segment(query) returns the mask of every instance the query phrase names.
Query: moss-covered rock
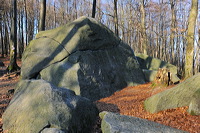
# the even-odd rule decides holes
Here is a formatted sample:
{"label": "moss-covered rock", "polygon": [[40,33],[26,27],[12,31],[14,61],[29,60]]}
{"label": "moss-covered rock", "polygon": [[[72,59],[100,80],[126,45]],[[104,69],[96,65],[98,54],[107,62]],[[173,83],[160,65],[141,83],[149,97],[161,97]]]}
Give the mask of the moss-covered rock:
{"label": "moss-covered rock", "polygon": [[55,128],[61,130],[65,132],[75,133],[80,132],[89,132],[91,129],[95,121],[98,114],[98,111],[94,104],[89,100],[80,96],[76,96],[74,92],[70,90],[64,88],[60,88],[56,87],[49,83],[43,80],[21,80],[18,84],[16,88],[16,92],[8,107],[3,115],[3,127],[4,131],[8,131],[10,133],[38,133],[42,131],[47,128]]}
{"label": "moss-covered rock", "polygon": [[146,110],[152,113],[155,113],[159,111],[174,108],[186,106],[190,106],[189,105],[191,101],[194,97],[195,92],[200,88],[200,73],[197,74],[174,87],[152,96],[145,100],[144,105]]}
{"label": "moss-covered rock", "polygon": [[172,81],[174,83],[179,82],[180,80],[177,76],[177,68],[176,66],[161,60],[157,58],[154,58],[145,54],[139,53],[137,53],[135,54],[139,63],[141,68],[142,68],[145,75],[146,80],[149,82],[153,81],[156,75],[155,73],[160,69],[158,68],[165,68],[169,69],[170,73],[172,76],[171,82]]}

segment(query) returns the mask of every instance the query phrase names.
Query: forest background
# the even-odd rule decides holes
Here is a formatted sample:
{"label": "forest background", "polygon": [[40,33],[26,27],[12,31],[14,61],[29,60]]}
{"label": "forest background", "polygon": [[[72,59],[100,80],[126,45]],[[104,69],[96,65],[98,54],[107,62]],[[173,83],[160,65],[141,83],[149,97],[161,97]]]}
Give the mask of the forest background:
{"label": "forest background", "polygon": [[[96,19],[110,28],[114,32],[133,49],[135,53],[144,53],[173,64],[177,66],[179,75],[184,75],[184,69],[187,58],[188,36],[189,31],[188,29],[192,8],[192,4],[197,3],[196,9],[197,18],[192,20],[194,28],[192,47],[192,69],[192,74],[200,72],[200,17],[198,5],[198,0],[52,0],[47,0],[45,5],[46,11],[45,26],[45,30],[53,29],[72,21],[83,15],[90,17],[92,16],[92,8],[95,1],[96,5],[96,10],[95,19]],[[0,53],[2,57],[9,56],[12,50],[12,45],[10,45],[12,38],[12,21],[14,9],[16,12],[17,37],[16,46],[17,54],[20,59],[25,48],[28,44],[35,36],[39,30],[40,12],[41,8],[40,3],[43,0],[0,0]],[[13,8],[13,1],[16,1],[17,8]]]}

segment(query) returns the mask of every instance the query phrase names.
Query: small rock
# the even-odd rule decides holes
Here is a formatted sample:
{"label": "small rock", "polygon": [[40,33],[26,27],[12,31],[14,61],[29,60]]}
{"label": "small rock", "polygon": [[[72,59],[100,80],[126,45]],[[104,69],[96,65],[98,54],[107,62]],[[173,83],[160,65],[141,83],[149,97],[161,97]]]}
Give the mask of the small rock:
{"label": "small rock", "polygon": [[68,133],[66,132],[65,132],[59,129],[55,128],[46,128],[42,131],[40,132],[43,133]]}

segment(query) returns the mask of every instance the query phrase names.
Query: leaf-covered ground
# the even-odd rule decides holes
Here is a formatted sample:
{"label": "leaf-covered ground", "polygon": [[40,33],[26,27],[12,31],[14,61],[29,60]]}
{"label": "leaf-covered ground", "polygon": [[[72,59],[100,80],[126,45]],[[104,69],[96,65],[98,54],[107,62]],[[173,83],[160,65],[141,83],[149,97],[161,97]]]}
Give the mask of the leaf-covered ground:
{"label": "leaf-covered ground", "polygon": [[[145,111],[143,105],[144,100],[152,95],[153,95],[166,89],[168,89],[172,87],[172,86],[165,88],[153,88],[151,87],[151,83],[147,83],[147,84],[140,85],[133,87],[128,87],[123,89],[123,90],[116,92],[111,96],[106,98],[100,99],[101,100],[95,102],[100,111],[107,111],[116,112],[124,115],[128,115],[142,118],[157,122],[166,125],[193,133],[200,133],[200,116],[192,116],[187,113],[187,111],[188,107],[183,107],[175,109],[171,109],[153,114],[151,114]],[[3,132],[2,125],[2,115],[9,103],[12,96],[8,91],[14,89],[14,88],[16,84],[19,79],[19,76],[15,73],[10,74],[6,74],[6,73],[5,69],[9,62],[8,63],[8,58],[0,58],[0,61],[3,61],[6,66],[4,67],[0,67],[0,133]],[[97,133],[101,132],[100,127],[100,122],[101,120],[99,119],[93,131]],[[19,66],[21,63],[19,60],[18,62]]]}

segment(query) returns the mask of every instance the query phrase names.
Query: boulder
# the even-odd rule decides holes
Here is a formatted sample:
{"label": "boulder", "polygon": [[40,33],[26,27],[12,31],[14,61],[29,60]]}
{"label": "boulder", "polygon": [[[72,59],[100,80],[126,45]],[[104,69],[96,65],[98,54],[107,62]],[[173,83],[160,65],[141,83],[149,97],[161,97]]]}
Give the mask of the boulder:
{"label": "boulder", "polygon": [[[40,132],[49,133],[53,130],[59,133],[66,132],[89,132],[91,129],[95,121],[98,114],[98,111],[95,105],[89,100],[80,96],[76,96],[74,92],[70,90],[63,88],[59,88],[43,80],[21,80],[17,85],[15,94],[10,103],[10,104],[3,115],[3,130],[14,133],[38,133]],[[49,129],[53,127],[55,129]]]}
{"label": "boulder", "polygon": [[141,84],[145,83],[144,76],[135,57],[132,49],[118,38],[112,31],[94,19],[85,17],[81,17],[73,22],[52,30],[40,32],[36,35],[36,39],[30,42],[29,46],[26,49],[22,59],[22,64],[21,73],[22,79],[30,79],[34,78],[39,79],[43,79],[55,85],[55,86],[67,88],[74,91],[78,95],[88,98],[93,101],[97,100],[103,97],[106,97],[127,86]]}
{"label": "boulder", "polygon": [[183,131],[167,126],[157,123],[144,119],[129,116],[121,115],[115,113],[107,112],[106,113],[105,111],[100,113],[100,116],[102,120],[101,124],[101,128],[103,133],[148,133],[163,133],[161,132],[168,133],[185,133],[187,132]]}
{"label": "boulder", "polygon": [[198,89],[194,94],[194,95],[189,105],[189,107],[188,112],[192,115],[200,115],[200,89]]}
{"label": "boulder", "polygon": [[171,79],[173,83],[179,82],[180,80],[177,75],[177,67],[171,64],[156,58],[154,58],[150,56],[140,53],[137,53],[135,54],[137,59],[139,63],[141,68],[142,68],[146,78],[146,81],[151,82],[155,78],[156,74],[155,74],[158,69],[161,68],[165,68],[169,69],[171,76],[172,74],[172,79]]}
{"label": "boulder", "polygon": [[194,97],[194,95],[199,88],[200,90],[200,73],[198,73],[190,78],[170,89],[166,90],[162,92],[152,96],[145,100],[144,105],[145,109],[150,112],[153,113],[155,113],[159,111],[169,109],[186,106],[190,106],[189,105]]}
{"label": "boulder", "polygon": [[143,72],[146,80],[147,82],[151,82],[154,81],[154,80],[156,76],[158,71],[154,70],[142,69]]}

